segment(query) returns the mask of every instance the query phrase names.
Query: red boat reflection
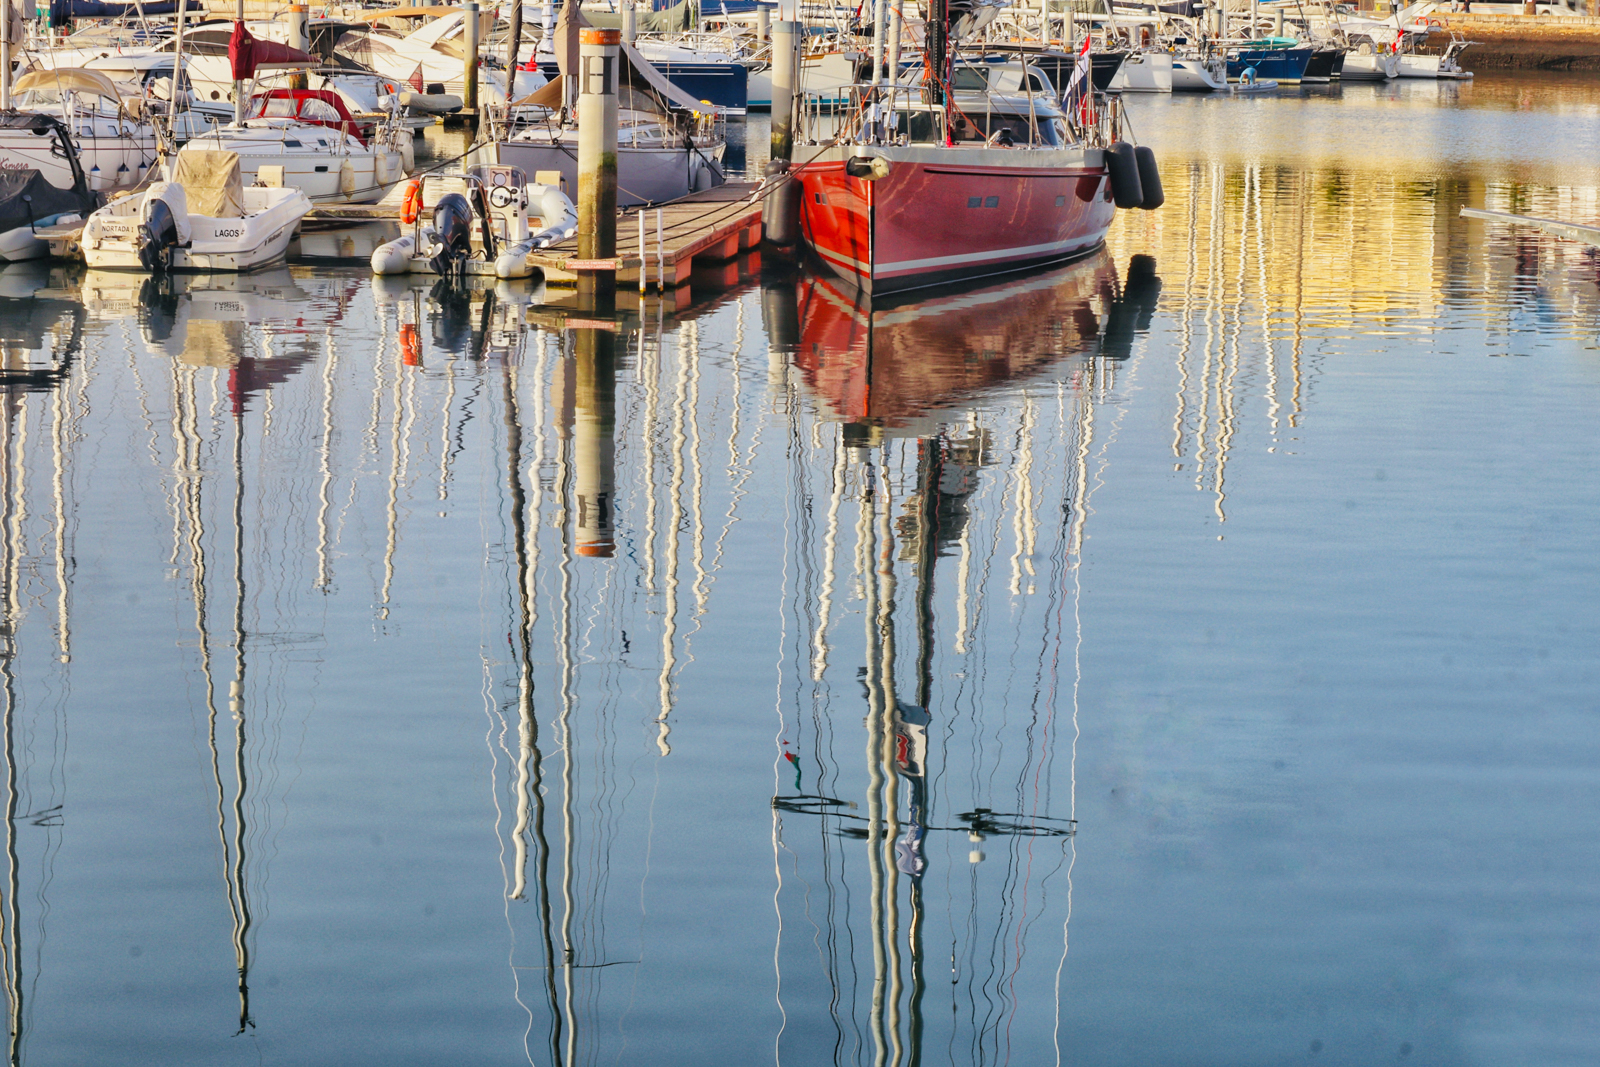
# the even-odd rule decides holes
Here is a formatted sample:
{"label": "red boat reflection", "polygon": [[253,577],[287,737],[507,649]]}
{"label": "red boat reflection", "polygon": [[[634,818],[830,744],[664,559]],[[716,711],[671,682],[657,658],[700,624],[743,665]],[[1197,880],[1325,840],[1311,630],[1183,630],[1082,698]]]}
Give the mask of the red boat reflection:
{"label": "red boat reflection", "polygon": [[984,287],[929,292],[917,299],[884,306],[835,276],[805,276],[794,282],[793,322],[785,323],[789,310],[783,287],[767,292],[768,332],[777,345],[792,344],[795,362],[809,388],[837,420],[896,427],[936,409],[959,405],[990,389],[1040,375],[1067,359],[1095,357],[1121,359],[1128,356],[1134,333],[1147,331],[1161,285],[1150,257],[1135,257],[1122,284],[1109,253],[1101,252],[1069,266]]}

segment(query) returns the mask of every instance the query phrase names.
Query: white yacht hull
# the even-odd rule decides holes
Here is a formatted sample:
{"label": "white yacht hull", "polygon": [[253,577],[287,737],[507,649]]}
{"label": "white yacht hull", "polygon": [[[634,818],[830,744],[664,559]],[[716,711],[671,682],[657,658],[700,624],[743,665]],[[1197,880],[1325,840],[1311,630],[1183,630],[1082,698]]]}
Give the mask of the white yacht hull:
{"label": "white yacht hull", "polygon": [[1171,91],[1221,91],[1227,88],[1226,67],[1209,66],[1201,59],[1173,57],[1170,76]]}
{"label": "white yacht hull", "polygon": [[1440,73],[1442,57],[1433,55],[1400,54],[1398,58],[1398,68],[1396,76],[1400,78],[1426,79],[1430,80],[1437,79]]}
{"label": "white yacht hull", "polygon": [[1366,54],[1351,52],[1346,54],[1340,77],[1342,81],[1385,81],[1398,77],[1399,57],[1392,53]]}
{"label": "white yacht hull", "polygon": [[256,181],[263,166],[283,167],[282,185],[301,189],[313,203],[356,204],[375,203],[406,178],[411,162],[402,150],[376,144],[365,146],[322,127],[282,129],[250,126],[242,130],[231,125],[191,139],[180,151],[236,151],[245,184]]}
{"label": "white yacht hull", "polygon": [[[92,190],[102,192],[131,187],[144,177],[146,170],[156,159],[155,141],[152,134],[149,138],[76,136],[72,140],[78,150],[80,163]],[[38,170],[56,188],[69,189],[75,183],[68,159],[51,151],[53,136],[36,135],[26,130],[0,129],[0,170]]]}
{"label": "white yacht hull", "polygon": [[1433,80],[1454,80],[1469,79],[1473,77],[1472,73],[1463,70],[1448,55],[1399,54],[1398,59],[1398,70],[1397,77]]}
{"label": "white yacht hull", "polygon": [[747,83],[747,110],[770,110],[772,105],[772,85],[770,68],[762,70],[749,72]]}
{"label": "white yacht hull", "polygon": [[1127,56],[1108,88],[1110,92],[1172,92],[1174,88],[1174,62],[1170,53],[1158,52],[1135,52]]}

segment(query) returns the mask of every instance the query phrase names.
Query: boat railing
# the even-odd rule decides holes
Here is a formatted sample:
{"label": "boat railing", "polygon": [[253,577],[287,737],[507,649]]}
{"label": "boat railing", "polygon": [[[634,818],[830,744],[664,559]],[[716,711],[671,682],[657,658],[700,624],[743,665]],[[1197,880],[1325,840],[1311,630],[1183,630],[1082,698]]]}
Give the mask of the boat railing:
{"label": "boat railing", "polygon": [[795,135],[796,143],[814,145],[837,143],[896,144],[955,141],[970,144],[1001,144],[1011,147],[1055,147],[1076,141],[1102,147],[1116,140],[1121,127],[1121,98],[1094,92],[1086,105],[1074,102],[1072,116],[1057,108],[1053,95],[973,89],[952,91],[943,106],[924,103],[919,85],[859,83],[800,94]]}

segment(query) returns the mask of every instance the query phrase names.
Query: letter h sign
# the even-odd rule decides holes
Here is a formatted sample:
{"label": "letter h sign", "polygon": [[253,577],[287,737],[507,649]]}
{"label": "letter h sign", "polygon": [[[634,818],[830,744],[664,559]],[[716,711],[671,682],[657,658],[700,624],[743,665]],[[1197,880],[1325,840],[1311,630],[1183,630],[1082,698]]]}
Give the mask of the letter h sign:
{"label": "letter h sign", "polygon": [[608,55],[604,56],[587,55],[583,57],[583,93],[587,95],[616,95],[616,57]]}

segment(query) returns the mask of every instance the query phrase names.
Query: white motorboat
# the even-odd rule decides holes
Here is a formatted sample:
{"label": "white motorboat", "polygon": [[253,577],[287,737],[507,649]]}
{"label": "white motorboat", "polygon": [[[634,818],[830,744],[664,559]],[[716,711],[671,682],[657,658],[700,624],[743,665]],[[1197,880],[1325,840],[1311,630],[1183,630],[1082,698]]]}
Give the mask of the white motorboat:
{"label": "white motorboat", "polygon": [[1398,54],[1398,77],[1441,80],[1458,80],[1471,79],[1474,75],[1461,67],[1458,60],[1462,51],[1472,43],[1452,33],[1451,41],[1441,53],[1433,54],[1415,52],[1415,35],[1407,35],[1406,42]]}
{"label": "white motorboat", "polygon": [[422,272],[451,276],[469,273],[492,273],[502,279],[525,278],[534,274],[533,253],[576,234],[578,214],[570,199],[555,185],[530,184],[524,171],[512,165],[475,165],[458,174],[430,174],[409,184],[401,215],[404,233],[376,249],[371,256],[372,269],[378,276]]}
{"label": "white motorboat", "polygon": [[[0,149],[25,139],[30,152],[8,151],[6,165],[0,168],[0,259],[10,262],[40,258],[50,253],[48,241],[40,236],[40,231],[57,224],[78,221],[99,206],[99,196],[88,188],[87,180],[78,163],[75,148],[62,122],[52,116],[35,113],[0,113]],[[65,179],[54,180],[37,166],[13,165],[17,157],[29,154],[41,162],[45,160],[65,170]]]}
{"label": "white motorboat", "polygon": [[1171,91],[1220,91],[1228,88],[1226,61],[1220,53],[1212,52],[1208,54],[1183,55],[1174,54],[1172,58],[1171,81]]}
{"label": "white motorboat", "polygon": [[1399,76],[1399,56],[1392,51],[1378,48],[1369,40],[1363,39],[1355,44],[1354,48],[1346,53],[1341,76],[1341,81],[1388,81]]}
{"label": "white motorboat", "polygon": [[[99,72],[77,68],[60,68],[28,72],[13,84],[13,100],[16,110],[46,114],[60,119],[71,132],[73,144],[92,191],[98,192],[131,187],[139,183],[157,157],[157,138],[139,100],[125,100],[111,80]],[[59,187],[71,186],[64,159],[26,161],[31,154],[25,141],[4,146],[19,153],[25,166],[40,168]],[[9,153],[0,158],[0,168],[12,167],[14,160]]]}
{"label": "white motorboat", "polygon": [[91,215],[80,238],[84,258],[90,268],[139,270],[149,273],[174,270],[249,271],[281,262],[301,220],[311,209],[311,203],[298,188],[243,186],[239,157],[234,152],[179,152],[169,181],[153,182],[145,191],[120,198]]}
{"label": "white motorboat", "polygon": [[1127,56],[1107,90],[1113,92],[1172,92],[1174,88],[1174,57],[1166,51],[1134,51]]}
{"label": "white motorboat", "polygon": [[[863,53],[856,51],[828,51],[808,53],[801,58],[796,92],[823,108],[842,106],[848,102],[852,87],[860,81],[863,64],[870,69],[870,59]],[[770,75],[767,86],[770,110]]]}

